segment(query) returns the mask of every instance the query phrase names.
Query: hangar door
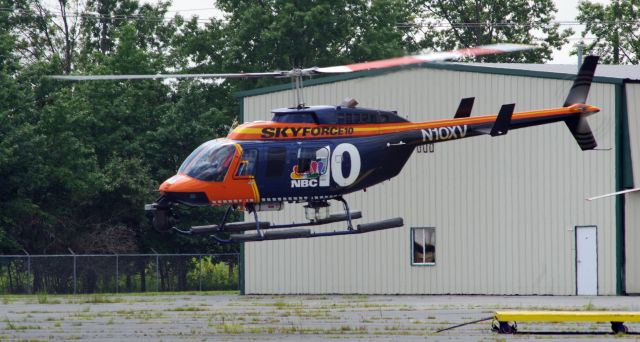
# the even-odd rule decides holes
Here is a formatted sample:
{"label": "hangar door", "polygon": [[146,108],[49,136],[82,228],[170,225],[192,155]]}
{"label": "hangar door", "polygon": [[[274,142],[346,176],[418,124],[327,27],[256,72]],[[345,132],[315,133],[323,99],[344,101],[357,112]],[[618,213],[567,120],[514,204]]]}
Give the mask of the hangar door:
{"label": "hangar door", "polygon": [[576,228],[576,295],[597,295],[598,290],[597,281],[598,276],[597,261],[597,226],[580,226]]}

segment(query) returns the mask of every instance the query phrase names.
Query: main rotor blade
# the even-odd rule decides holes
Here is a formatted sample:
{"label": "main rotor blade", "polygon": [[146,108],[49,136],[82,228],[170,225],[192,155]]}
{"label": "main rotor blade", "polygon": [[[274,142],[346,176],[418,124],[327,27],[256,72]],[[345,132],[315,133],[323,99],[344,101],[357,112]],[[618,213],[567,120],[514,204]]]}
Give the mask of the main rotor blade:
{"label": "main rotor blade", "polygon": [[75,75],[60,75],[48,76],[53,79],[78,81],[97,80],[127,80],[158,79],[189,79],[212,78],[248,78],[271,77],[284,77],[288,76],[288,72],[274,71],[276,72],[262,72],[240,73],[217,73],[195,74],[166,74],[144,75]]}
{"label": "main rotor blade", "polygon": [[482,46],[455,50],[443,52],[436,52],[427,54],[401,57],[339,66],[299,69],[294,69],[287,71],[232,73],[181,74],[132,75],[59,75],[49,76],[50,78],[62,80],[82,81],[93,80],[116,80],[173,79],[227,78],[292,77],[310,76],[319,74],[342,73],[385,68],[396,66],[460,59],[465,57],[469,57],[499,54],[518,51],[528,50],[537,48],[536,46],[516,44],[493,44]]}
{"label": "main rotor blade", "polygon": [[404,65],[460,59],[466,57],[470,57],[488,55],[493,55],[511,52],[529,50],[537,48],[537,46],[517,44],[493,44],[443,52],[436,52],[427,54],[401,57],[346,65],[308,69],[313,72],[324,74],[325,73],[346,73],[366,70],[370,70]]}

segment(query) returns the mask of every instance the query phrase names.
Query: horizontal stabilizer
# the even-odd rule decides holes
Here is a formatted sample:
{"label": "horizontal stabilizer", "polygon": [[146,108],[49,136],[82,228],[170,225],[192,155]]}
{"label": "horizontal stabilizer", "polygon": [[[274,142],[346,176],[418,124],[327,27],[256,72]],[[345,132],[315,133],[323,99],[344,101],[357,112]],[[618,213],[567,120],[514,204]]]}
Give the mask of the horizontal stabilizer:
{"label": "horizontal stabilizer", "polygon": [[584,61],[572,86],[563,106],[566,107],[576,104],[585,104],[595,72],[599,57],[597,56],[587,56]]}
{"label": "horizontal stabilizer", "polygon": [[498,136],[503,135],[507,133],[509,129],[513,112],[514,112],[515,104],[504,104],[501,108],[494,124],[490,132],[490,136]]}
{"label": "horizontal stabilizer", "polygon": [[454,118],[461,118],[470,117],[474,102],[475,97],[472,97],[468,98],[463,98],[460,102],[459,106],[455,114]]}

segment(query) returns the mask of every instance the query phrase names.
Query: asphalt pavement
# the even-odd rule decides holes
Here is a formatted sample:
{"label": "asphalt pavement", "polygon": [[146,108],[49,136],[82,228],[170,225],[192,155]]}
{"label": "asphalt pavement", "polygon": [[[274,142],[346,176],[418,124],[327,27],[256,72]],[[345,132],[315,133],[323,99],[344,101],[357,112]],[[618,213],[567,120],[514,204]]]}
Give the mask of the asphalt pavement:
{"label": "asphalt pavement", "polygon": [[[520,323],[516,335],[499,334],[491,330],[491,317],[496,310],[601,310],[640,311],[640,297],[597,296],[390,296],[346,295],[255,296],[225,295],[207,293],[145,295],[126,294],[62,296],[49,295],[17,296],[0,296],[0,341],[59,341],[80,340],[103,341],[253,341],[257,340],[282,341],[358,340],[365,341],[421,341],[428,340],[451,341],[552,340],[640,340],[640,323],[626,323],[631,333],[624,335],[613,335],[609,323],[583,323],[575,322],[553,323]],[[479,322],[440,332],[439,330],[474,321]]]}

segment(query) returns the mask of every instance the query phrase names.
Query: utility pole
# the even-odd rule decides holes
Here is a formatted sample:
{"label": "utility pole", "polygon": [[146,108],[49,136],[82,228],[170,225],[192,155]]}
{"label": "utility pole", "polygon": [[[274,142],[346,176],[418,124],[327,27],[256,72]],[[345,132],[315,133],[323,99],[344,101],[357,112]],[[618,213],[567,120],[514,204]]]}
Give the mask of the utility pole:
{"label": "utility pole", "polygon": [[613,50],[613,64],[616,65],[620,64],[620,28],[619,23],[621,19],[620,10],[620,5],[619,0],[615,0],[613,4],[613,13],[614,19],[613,17],[614,28],[613,26],[614,31],[612,44]]}
{"label": "utility pole", "polygon": [[583,42],[581,41],[576,45],[577,49],[577,63],[578,69],[579,71],[583,62],[583,51],[585,46]]}

